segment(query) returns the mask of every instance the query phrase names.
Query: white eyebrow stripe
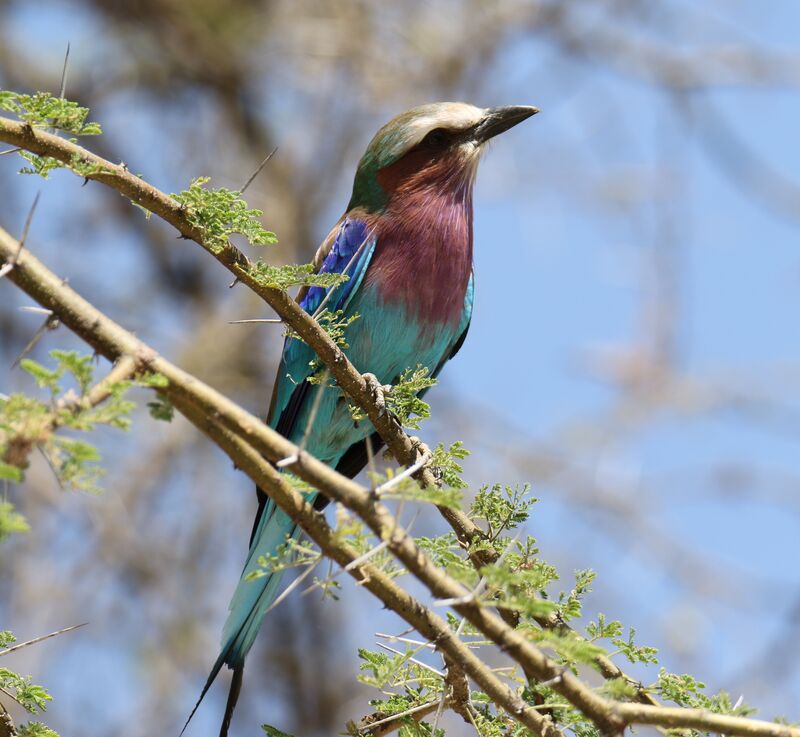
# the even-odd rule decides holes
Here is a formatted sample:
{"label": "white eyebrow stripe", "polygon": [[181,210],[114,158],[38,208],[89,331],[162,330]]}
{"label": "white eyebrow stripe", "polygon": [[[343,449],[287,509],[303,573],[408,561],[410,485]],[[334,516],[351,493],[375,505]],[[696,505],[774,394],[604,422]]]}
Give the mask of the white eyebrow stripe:
{"label": "white eyebrow stripe", "polygon": [[473,105],[455,103],[446,107],[442,107],[434,113],[419,118],[408,124],[408,136],[405,142],[407,147],[412,147],[418,143],[431,131],[438,127],[442,127],[452,130],[464,130],[478,123],[483,117],[486,111]]}

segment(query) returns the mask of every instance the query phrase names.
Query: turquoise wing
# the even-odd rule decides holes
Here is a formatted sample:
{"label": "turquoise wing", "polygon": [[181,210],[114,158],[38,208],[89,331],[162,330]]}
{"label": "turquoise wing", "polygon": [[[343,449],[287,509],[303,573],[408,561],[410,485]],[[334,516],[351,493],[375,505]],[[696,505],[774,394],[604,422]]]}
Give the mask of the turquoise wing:
{"label": "turquoise wing", "polygon": [[[332,244],[319,269],[319,273],[345,273],[350,279],[332,288],[311,287],[301,296],[300,304],[309,314],[313,314],[322,306],[331,311],[346,310],[353,295],[360,286],[375,248],[376,239],[363,221],[356,218],[347,217],[341,223]],[[276,380],[277,384],[271,409],[268,419],[270,425],[286,437],[290,437],[298,415],[308,397],[311,385],[306,380],[311,373],[311,364],[315,354],[302,340],[288,337],[284,344],[281,360]]]}

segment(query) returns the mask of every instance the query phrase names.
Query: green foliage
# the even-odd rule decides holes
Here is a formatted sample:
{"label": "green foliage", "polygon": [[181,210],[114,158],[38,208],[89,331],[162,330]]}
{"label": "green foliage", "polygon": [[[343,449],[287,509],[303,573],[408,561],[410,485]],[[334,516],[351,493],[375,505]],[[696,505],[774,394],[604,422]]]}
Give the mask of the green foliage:
{"label": "green foliage", "polygon": [[37,362],[27,358],[20,361],[20,367],[34,378],[39,388],[45,388],[49,390],[54,397],[60,390],[59,380],[63,374],[63,369],[48,369]]}
{"label": "green foliage", "polygon": [[[409,649],[402,653],[373,652],[365,649],[358,650],[361,660],[359,681],[391,695],[388,700],[374,700],[370,702],[383,715],[388,716],[401,713],[422,704],[438,701],[445,687],[444,680],[433,668],[426,667],[419,659],[419,648],[413,650]],[[401,694],[391,694],[389,689],[401,689]]]}
{"label": "green foliage", "polygon": [[[451,509],[460,509],[463,495],[460,490],[443,487],[431,488],[423,488],[412,477],[407,477],[380,494],[382,500],[396,499],[402,499],[427,503]],[[372,474],[373,486],[378,487],[394,478],[396,474],[390,469],[386,475]]]}
{"label": "green foliage", "polygon": [[110,172],[109,168],[85,158],[78,154],[73,154],[67,167],[77,175],[87,178],[101,173]]}
{"label": "green foliage", "polygon": [[443,570],[451,577],[470,588],[476,587],[479,577],[478,573],[463,553],[463,548],[457,540],[454,533],[450,532],[437,537],[420,537],[416,539],[417,545],[430,556],[437,567]]}
{"label": "green foliage", "polygon": [[706,684],[687,674],[672,674],[662,667],[659,671],[657,681],[649,688],[659,693],[662,698],[684,707],[705,709],[715,713],[740,716],[748,716],[753,714],[756,710],[741,701],[732,703],[728,694],[722,691],[712,695],[705,693]]}
{"label": "green foliage", "polygon": [[592,641],[603,639],[610,639],[619,637],[623,631],[623,625],[617,620],[608,621],[605,615],[600,613],[596,622],[590,621],[586,626],[587,637]]}
{"label": "green foliage", "polygon": [[252,264],[250,273],[261,286],[285,290],[293,286],[316,286],[324,288],[332,288],[349,280],[349,275],[338,273],[315,273],[315,268],[313,264],[273,265],[260,261]]}
{"label": "green foliage", "polygon": [[16,728],[19,737],[59,737],[59,734],[42,723],[37,721],[31,721]]}
{"label": "green foliage", "polygon": [[[29,175],[38,175],[45,179],[49,179],[49,175],[54,169],[67,168],[79,176],[89,177],[105,171],[104,167],[74,153],[67,164],[56,158],[34,154],[28,151],[20,150],[19,155],[28,162],[29,166],[21,168],[19,173]],[[76,139],[70,139],[73,143]]]}
{"label": "green foliage", "polygon": [[168,398],[161,396],[157,396],[155,399],[147,403],[148,410],[152,418],[160,421],[171,422],[174,417],[174,407]]}
{"label": "green foliage", "polygon": [[[85,394],[92,382],[94,371],[92,364],[93,356],[80,356],[77,352],[71,351],[54,350],[50,352],[50,356],[57,361],[57,366],[56,373],[59,378],[66,373],[70,373],[77,383],[81,395]],[[28,361],[29,364],[33,362]]]}
{"label": "green foliage", "polygon": [[582,602],[585,596],[591,592],[591,586],[596,576],[596,572],[588,570],[579,570],[575,572],[575,585],[571,591],[567,592],[560,592],[558,599],[558,604],[556,612],[560,621],[567,622],[573,619],[580,617],[582,613]]}
{"label": "green foliage", "polygon": [[200,177],[192,180],[188,189],[171,196],[182,206],[190,223],[202,232],[205,243],[215,253],[221,251],[227,244],[231,236],[235,234],[243,235],[252,245],[263,245],[277,242],[275,234],[265,229],[259,219],[264,214],[260,210],[248,208],[246,201],[242,199],[240,192],[223,188],[214,189],[204,186],[210,181],[210,177]]}
{"label": "green foliage", "polygon": [[419,429],[419,422],[430,417],[430,406],[420,398],[419,394],[436,385],[437,380],[431,376],[428,368],[418,364],[415,369],[407,369],[393,386],[386,399],[387,409],[394,413],[402,426],[411,429]]}
{"label": "green foliage", "polygon": [[100,125],[95,122],[86,122],[90,110],[74,102],[43,92],[38,92],[33,95],[22,94],[3,90],[0,94],[0,109],[14,114],[21,120],[33,126],[50,128],[77,135],[98,135],[102,133]]}
{"label": "green foliage", "polygon": [[[0,543],[8,536],[14,533],[21,533],[29,531],[28,523],[22,515],[16,512],[14,506],[10,502],[0,501]],[[0,638],[0,647],[3,647],[2,641]]]}
{"label": "green foliage", "polygon": [[[329,311],[325,309],[317,316],[317,321],[320,327],[337,346],[345,350],[350,347],[346,339],[345,330],[360,317],[359,312],[349,316],[345,315],[344,310]],[[310,373],[306,380],[313,384],[321,384],[328,375],[321,360],[316,355],[309,361]],[[303,341],[302,337],[291,328],[287,326],[285,336]]]}
{"label": "green foliage", "polygon": [[553,650],[559,661],[570,666],[580,663],[587,664],[592,664],[597,657],[607,655],[606,649],[591,642],[572,630],[540,629],[531,629],[527,631],[532,640],[536,641],[542,648]]}
{"label": "green foliage", "polygon": [[488,537],[492,540],[496,539],[502,532],[514,529],[527,520],[529,515],[529,508],[539,500],[530,497],[530,486],[526,485],[521,488],[496,484],[491,486],[484,486],[479,489],[471,508],[471,514],[474,519],[484,520],[486,524]]}
{"label": "green foliage", "polygon": [[169,386],[169,380],[162,374],[155,372],[148,372],[139,377],[137,381],[139,386],[153,388],[164,388]]}
{"label": "green foliage", "polygon": [[22,676],[6,668],[0,667],[0,689],[11,692],[18,703],[30,713],[35,714],[46,709],[47,703],[53,699],[44,687],[33,684],[30,676]]}
{"label": "green foliage", "polygon": [[[559,577],[555,568],[540,558],[535,539],[529,536],[523,541],[512,540],[506,536],[501,538],[495,536],[492,547],[499,556],[497,563],[481,568],[481,573],[486,583],[486,599],[497,606],[517,612],[522,617],[521,624],[535,626],[534,620],[548,617],[558,612],[559,604],[551,599],[548,589]],[[501,524],[509,518],[502,510],[492,510],[489,517],[497,514],[496,526]],[[476,543],[469,552],[486,549],[486,545]]]}
{"label": "green foliage", "polygon": [[[336,540],[353,548],[357,555],[369,554],[369,564],[391,578],[398,576],[405,572],[390,552],[378,546],[380,542],[359,518],[351,514],[345,507],[336,504],[336,521],[333,532]],[[260,556],[257,561],[259,568],[247,575],[249,581],[274,573],[279,573],[289,569],[302,569],[301,574],[323,562],[324,557],[314,544],[307,540],[287,537],[285,541],[273,554]],[[341,585],[337,577],[341,571],[334,575],[329,572],[327,576],[313,576],[308,584],[309,588],[318,588],[324,596],[338,601]],[[284,477],[299,491],[307,495],[312,490],[310,486],[296,477],[287,473]]]}
{"label": "green foliage", "polygon": [[[108,385],[101,401],[89,401],[88,394],[94,378],[94,364],[91,356],[82,356],[75,352],[55,350],[50,353],[54,366],[48,367],[30,359],[23,360],[20,365],[49,396],[45,401],[22,394],[13,394],[0,400],[0,478],[21,482],[32,451],[37,448],[43,452],[61,483],[72,488],[97,491],[97,481],[103,470],[98,465],[100,457],[95,447],[83,439],[67,436],[57,431],[62,429],[86,433],[101,425],[126,430],[130,425],[129,415],[135,405],[125,399],[125,394],[132,384],[128,381],[120,381]],[[24,521],[12,514],[10,508],[4,506],[0,511],[0,530],[21,531]]]}
{"label": "green foliage", "polygon": [[638,691],[637,684],[624,677],[620,677],[605,681],[602,685],[600,691],[603,695],[614,700],[626,701],[635,699]]}
{"label": "green foliage", "polygon": [[541,561],[533,561],[530,566],[515,570],[501,564],[486,566],[480,570],[487,584],[489,597],[497,606],[515,611],[529,618],[545,617],[557,610],[556,603],[543,597],[547,585],[553,580],[555,573],[551,566]]}
{"label": "green foliage", "polygon": [[[59,131],[78,136],[102,134],[101,126],[95,122],[86,122],[90,110],[73,102],[41,91],[31,95],[2,90],[0,94],[0,110],[12,113],[31,126]],[[52,157],[38,155],[29,151],[19,150],[19,155],[30,164],[19,171],[23,174],[35,174],[47,179],[53,170],[66,167],[71,169],[83,177],[98,172],[98,167],[75,156],[66,164]],[[70,138],[70,142],[75,142],[76,138]]]}
{"label": "green foliage", "polygon": [[4,649],[16,642],[16,638],[11,631],[7,630],[2,630],[0,633],[0,649]]}
{"label": "green foliage", "polygon": [[360,317],[359,313],[355,313],[349,316],[344,314],[344,310],[329,311],[328,309],[324,309],[317,317],[317,321],[322,329],[327,333],[330,338],[336,345],[345,350],[349,348],[345,335],[346,328],[348,327]]}
{"label": "green foliage", "polygon": [[360,556],[369,554],[369,564],[391,578],[398,576],[405,572],[391,553],[384,548],[377,549],[381,542],[363,522],[341,505],[336,504],[336,520],[334,530],[335,539],[350,546]]}
{"label": "green foliage", "polygon": [[310,542],[306,540],[300,541],[288,535],[285,542],[277,548],[274,553],[260,556],[257,560],[259,569],[248,574],[247,579],[252,580],[275,573],[279,573],[288,569],[316,565],[322,558],[320,551]]}
{"label": "green foliage", "polygon": [[21,482],[23,477],[22,471],[17,467],[0,461],[0,481],[4,481]]}
{"label": "green foliage", "polygon": [[[349,347],[345,333],[347,328],[361,316],[358,312],[349,316],[345,315],[344,310],[331,311],[324,309],[317,317],[317,321],[320,327],[338,347],[345,350]],[[309,363],[311,373],[307,379],[311,384],[320,384],[328,373],[324,368],[322,361],[315,355]],[[291,328],[287,327],[286,336],[301,340],[303,339]]]}
{"label": "green foliage", "polygon": [[707,703],[707,699],[703,694],[706,685],[687,674],[680,675],[667,672],[663,667],[659,672],[656,686],[664,699],[674,702],[682,706],[692,707]]}
{"label": "green foliage", "polygon": [[101,459],[99,452],[95,446],[82,440],[59,436],[54,436],[48,457],[51,463],[58,471],[58,477],[62,485],[73,488],[98,493],[99,489],[97,483],[99,479],[106,472],[97,464]]}
{"label": "green foliage", "polygon": [[[623,659],[634,664],[657,664],[657,649],[636,643],[634,630],[601,614],[583,628],[566,626],[579,620],[596,577],[592,570],[576,570],[572,587],[559,592],[557,569],[541,557],[534,537],[512,538],[508,533],[526,523],[535,502],[529,488],[498,485],[480,488],[468,512],[470,519],[484,523],[486,539],[473,543],[466,552],[452,531],[439,536],[416,538],[417,544],[439,568],[471,590],[479,603],[515,613],[518,631],[539,646],[566,671],[581,675],[588,669],[599,669],[598,658]],[[400,713],[437,701],[444,686],[440,677],[409,659],[424,649],[419,648],[397,655],[361,650],[361,681],[381,691],[384,698],[372,702],[380,716]],[[532,707],[550,715],[561,730],[576,737],[601,737],[595,725],[547,684],[530,683],[518,668],[505,668],[502,677]],[[703,684],[689,676],[671,674],[662,669],[649,691],[681,706],[700,708],[726,714],[749,715],[753,710],[741,704],[732,704],[726,693],[706,695]],[[471,693],[474,721],[483,737],[528,736],[528,732],[496,709],[489,696],[479,691]],[[485,660],[493,656],[482,648],[495,647],[453,612],[447,612],[448,625]],[[607,698],[626,701],[636,699],[641,685],[626,676],[600,682],[595,688]],[[431,735],[430,719],[413,720],[410,715],[404,719],[414,734]],[[497,561],[476,571],[470,557],[481,551],[494,553]],[[356,725],[350,724],[348,734],[357,734]],[[444,663],[431,663],[440,670],[446,667]]]}
{"label": "green foliage", "polygon": [[293,736],[276,728],[276,727],[266,724],[262,725],[262,729],[268,737],[293,737]]}
{"label": "green foliage", "polygon": [[47,156],[40,156],[27,151],[21,151],[18,152],[21,157],[30,164],[29,166],[20,168],[19,173],[27,175],[36,175],[40,176],[44,179],[48,179],[51,172],[57,169],[64,168],[64,164],[57,159]]}
{"label": "green foliage", "polygon": [[633,627],[630,627],[627,640],[617,636],[611,640],[612,642],[626,658],[630,663],[647,663],[656,664],[658,661],[657,657],[658,649],[654,647],[637,645],[634,641],[635,631]]}
{"label": "green foliage", "polygon": [[463,446],[462,441],[457,441],[446,448],[442,443],[438,444],[434,450],[430,466],[432,472],[444,487],[455,489],[466,489],[468,485],[459,475],[464,471],[459,462],[471,454]]}
{"label": "green foliage", "polygon": [[[31,676],[24,676],[7,668],[0,667],[0,695],[5,694],[11,697],[28,712],[35,715],[45,711],[52,697],[44,687],[33,683]],[[17,727],[17,734],[21,737],[59,737],[57,733],[38,721],[32,721]],[[1,651],[16,642],[16,638],[9,630],[0,631],[0,657],[4,653]]]}

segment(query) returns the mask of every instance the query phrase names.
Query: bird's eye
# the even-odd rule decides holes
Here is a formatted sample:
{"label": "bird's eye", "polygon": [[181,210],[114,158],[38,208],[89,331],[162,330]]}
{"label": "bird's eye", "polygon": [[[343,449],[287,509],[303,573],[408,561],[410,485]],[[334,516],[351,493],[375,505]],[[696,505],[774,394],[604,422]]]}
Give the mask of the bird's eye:
{"label": "bird's eye", "polygon": [[438,148],[445,146],[448,142],[450,137],[447,131],[441,128],[437,128],[428,133],[425,137],[424,142],[427,145],[431,147]]}

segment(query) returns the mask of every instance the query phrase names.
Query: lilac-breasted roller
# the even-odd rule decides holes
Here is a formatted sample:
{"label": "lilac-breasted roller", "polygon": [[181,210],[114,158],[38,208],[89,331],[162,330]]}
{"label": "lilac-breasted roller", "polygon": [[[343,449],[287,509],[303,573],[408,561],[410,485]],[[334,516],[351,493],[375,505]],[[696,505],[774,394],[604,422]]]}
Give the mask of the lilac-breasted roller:
{"label": "lilac-breasted roller", "polygon": [[[325,301],[325,307],[360,317],[347,328],[348,357],[359,371],[372,374],[383,384],[391,384],[407,369],[425,365],[435,377],[461,347],[469,327],[473,300],[473,185],[479,160],[486,142],[537,112],[535,107],[517,106],[482,109],[466,103],[437,103],[416,107],[394,118],[376,133],[359,163],[348,208],[321,245],[313,261],[318,272],[346,273],[350,279],[327,292],[319,287],[300,290],[300,305],[311,314]],[[306,450],[352,478],[367,464],[366,441],[370,435],[376,450],[381,443],[369,421],[354,424],[344,395],[337,389],[309,383],[313,353],[302,341],[286,338],[267,416],[269,425],[296,443],[305,435]],[[231,603],[222,638],[222,648],[202,693],[201,700],[224,663],[235,671],[220,735],[226,736],[241,684],[244,661],[269,607],[279,592],[280,574],[248,579],[248,574],[258,569],[259,557],[272,555],[298,530],[290,518],[259,490],[259,506],[246,563]],[[320,496],[314,503],[321,509],[326,500]],[[316,415],[310,424],[309,417],[316,403]]]}

